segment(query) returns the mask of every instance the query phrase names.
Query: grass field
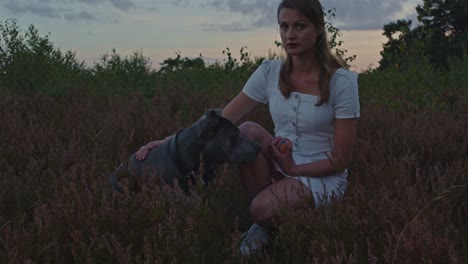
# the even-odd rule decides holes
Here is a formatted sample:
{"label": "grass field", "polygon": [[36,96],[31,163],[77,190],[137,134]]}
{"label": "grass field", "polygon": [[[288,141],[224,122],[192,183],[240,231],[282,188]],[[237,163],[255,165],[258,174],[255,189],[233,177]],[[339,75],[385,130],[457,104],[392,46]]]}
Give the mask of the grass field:
{"label": "grass field", "polygon": [[[344,200],[319,209],[304,207],[282,213],[283,222],[273,240],[270,248],[257,258],[243,259],[238,253],[238,245],[242,234],[250,224],[246,201],[240,188],[235,167],[228,164],[218,169],[218,177],[206,187],[194,186],[199,198],[189,205],[179,190],[143,186],[141,192],[118,195],[111,191],[107,175],[141,145],[151,140],[163,138],[194,122],[208,108],[222,108],[242,87],[253,68],[222,70],[214,68],[183,70],[145,80],[145,89],[132,89],[132,81],[124,85],[83,82],[70,83],[63,93],[64,85],[32,92],[2,87],[0,97],[0,263],[303,263],[465,263],[468,259],[468,177],[468,122],[467,81],[468,64],[466,59],[454,65],[450,72],[437,72],[428,66],[420,65],[405,70],[369,71],[360,75],[361,116],[358,126],[358,136]],[[267,107],[261,106],[246,118],[260,123],[273,130]]]}

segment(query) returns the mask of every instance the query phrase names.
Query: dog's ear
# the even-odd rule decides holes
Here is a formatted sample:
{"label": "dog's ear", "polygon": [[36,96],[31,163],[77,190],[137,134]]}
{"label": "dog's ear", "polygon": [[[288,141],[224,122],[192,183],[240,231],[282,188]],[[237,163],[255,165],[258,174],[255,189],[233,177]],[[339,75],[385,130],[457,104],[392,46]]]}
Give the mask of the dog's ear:
{"label": "dog's ear", "polygon": [[197,132],[198,136],[204,139],[208,139],[213,137],[216,134],[220,127],[222,122],[221,113],[221,109],[210,109],[206,111],[204,115],[198,122],[197,128]]}
{"label": "dog's ear", "polygon": [[222,109],[207,109],[203,115],[202,115],[198,121],[200,121],[207,118],[215,118],[216,116],[221,117],[222,115]]}
{"label": "dog's ear", "polygon": [[205,113],[205,115],[213,117],[217,116],[221,117],[222,115],[222,109],[208,109]]}
{"label": "dog's ear", "polygon": [[218,116],[222,116],[222,109],[215,109],[213,110]]}

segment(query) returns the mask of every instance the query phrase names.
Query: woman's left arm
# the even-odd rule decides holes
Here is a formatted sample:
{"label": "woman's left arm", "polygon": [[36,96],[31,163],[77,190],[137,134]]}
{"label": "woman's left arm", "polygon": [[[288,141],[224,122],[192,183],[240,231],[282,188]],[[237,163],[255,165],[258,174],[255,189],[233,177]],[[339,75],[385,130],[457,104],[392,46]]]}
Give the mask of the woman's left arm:
{"label": "woman's left arm", "polygon": [[334,145],[331,155],[329,158],[331,162],[334,166],[337,172],[341,172],[345,170],[349,165],[352,159],[353,148],[356,137],[357,129],[357,118],[351,118],[349,119],[335,119]]}
{"label": "woman's left arm", "polygon": [[347,119],[335,119],[334,147],[328,158],[314,162],[296,165],[292,157],[291,149],[285,153],[281,153],[276,146],[280,139],[278,138],[274,139],[271,144],[272,153],[275,160],[285,173],[291,176],[299,176],[320,177],[342,172],[348,167],[352,159],[353,147],[355,141],[357,129],[357,118],[351,118]]}

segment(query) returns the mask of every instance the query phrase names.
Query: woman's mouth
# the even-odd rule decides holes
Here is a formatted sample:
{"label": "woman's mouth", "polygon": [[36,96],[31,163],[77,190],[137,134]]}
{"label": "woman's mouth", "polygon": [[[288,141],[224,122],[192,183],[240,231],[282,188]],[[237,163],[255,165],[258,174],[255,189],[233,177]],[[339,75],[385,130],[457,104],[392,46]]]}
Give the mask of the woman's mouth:
{"label": "woman's mouth", "polygon": [[287,47],[291,49],[294,49],[298,47],[300,45],[296,43],[290,43],[286,45],[288,46]]}

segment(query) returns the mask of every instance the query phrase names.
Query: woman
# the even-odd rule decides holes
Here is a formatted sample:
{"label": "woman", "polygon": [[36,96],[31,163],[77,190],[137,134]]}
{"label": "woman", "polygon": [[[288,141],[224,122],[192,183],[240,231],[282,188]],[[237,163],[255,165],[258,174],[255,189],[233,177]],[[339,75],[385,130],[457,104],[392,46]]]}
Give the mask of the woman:
{"label": "woman", "polygon": [[[327,41],[323,9],[318,0],[283,0],[278,6],[277,15],[282,43],[287,55],[285,60],[265,60],[248,80],[243,89],[223,110],[223,116],[235,123],[245,116],[259,103],[268,103],[275,126],[275,137],[258,124],[251,122],[242,123],[239,128],[244,136],[261,144],[263,148],[255,162],[239,165],[239,173],[242,185],[251,201],[250,210],[254,223],[244,237],[240,249],[242,254],[249,255],[256,253],[266,244],[269,231],[278,224],[276,217],[281,206],[296,206],[306,198],[314,199],[316,207],[329,200],[332,196],[339,197],[343,195],[347,174],[345,169],[350,163],[353,145],[356,135],[356,119],[359,115],[359,105],[357,75],[343,68],[343,64],[331,54]],[[157,147],[162,141],[154,141],[146,148],[138,150],[137,157],[144,158],[149,148]],[[279,151],[278,144],[282,139],[286,139],[286,151]]]}

